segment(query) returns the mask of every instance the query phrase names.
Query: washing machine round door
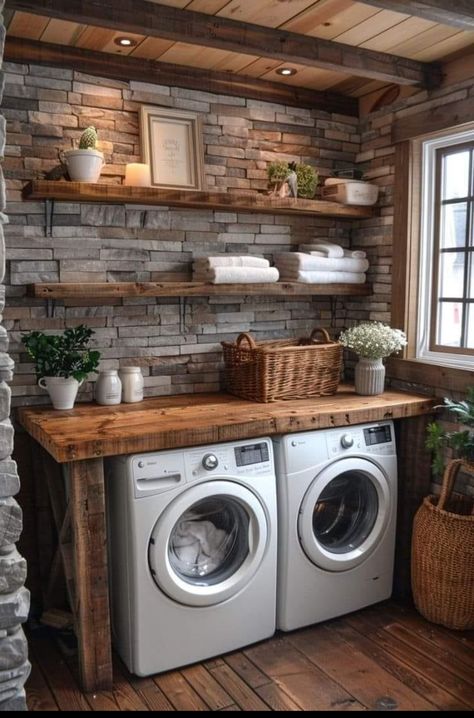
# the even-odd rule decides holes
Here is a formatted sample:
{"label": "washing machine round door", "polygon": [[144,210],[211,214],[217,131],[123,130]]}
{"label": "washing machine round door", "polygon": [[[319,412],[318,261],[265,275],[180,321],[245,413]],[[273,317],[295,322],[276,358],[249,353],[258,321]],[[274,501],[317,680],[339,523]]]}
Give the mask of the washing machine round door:
{"label": "washing machine round door", "polygon": [[308,558],[316,565],[328,571],[342,571],[350,569],[362,563],[376,548],[383,536],[390,518],[392,500],[387,478],[380,468],[371,461],[358,458],[344,458],[329,465],[315,477],[304,497],[300,510],[298,522],[298,531],[301,544]]}
{"label": "washing machine round door", "polygon": [[156,522],[149,544],[149,564],[154,581],[169,597],[183,604],[193,606],[210,606],[228,599],[247,585],[257,570],[265,553],[269,531],[266,511],[259,499],[251,490],[240,484],[226,480],[213,480],[188,488],[169,504]]}

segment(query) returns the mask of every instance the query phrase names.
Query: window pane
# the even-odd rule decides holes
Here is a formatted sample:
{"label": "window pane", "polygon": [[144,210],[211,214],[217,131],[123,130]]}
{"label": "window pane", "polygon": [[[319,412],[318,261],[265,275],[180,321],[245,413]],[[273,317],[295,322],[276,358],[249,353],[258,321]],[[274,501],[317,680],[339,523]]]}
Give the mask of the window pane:
{"label": "window pane", "polygon": [[[474,350],[474,304],[470,304],[468,307],[467,335],[466,347]],[[473,367],[474,365],[474,357],[473,359]]]}
{"label": "window pane", "polygon": [[446,346],[459,347],[461,343],[462,319],[462,304],[458,302],[442,302],[439,306],[439,313],[437,337],[437,343]]}
{"label": "window pane", "polygon": [[468,255],[469,269],[468,273],[467,286],[467,297],[473,299],[474,299],[474,252],[470,252]]}
{"label": "window pane", "polygon": [[442,199],[449,199],[468,196],[469,190],[469,161],[470,153],[468,149],[445,156],[443,159],[442,182]]}
{"label": "window pane", "polygon": [[440,248],[466,247],[466,241],[467,203],[460,203],[452,204],[442,206],[441,214]]}
{"label": "window pane", "polygon": [[440,298],[458,298],[462,299],[463,295],[464,281],[464,264],[467,252],[448,252],[440,254],[440,271],[439,294]]}

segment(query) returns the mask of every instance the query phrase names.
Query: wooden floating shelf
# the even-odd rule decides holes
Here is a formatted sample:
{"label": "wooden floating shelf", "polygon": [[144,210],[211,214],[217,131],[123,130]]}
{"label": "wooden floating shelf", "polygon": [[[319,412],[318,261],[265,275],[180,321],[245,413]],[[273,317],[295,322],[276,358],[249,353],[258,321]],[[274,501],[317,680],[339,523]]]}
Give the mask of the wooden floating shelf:
{"label": "wooden floating shelf", "polygon": [[358,206],[348,206],[329,201],[298,198],[272,198],[268,195],[225,192],[211,192],[187,190],[171,190],[152,187],[144,187],[45,180],[34,180],[25,186],[23,193],[25,199],[37,199],[74,202],[92,202],[137,204],[200,209],[251,212],[279,214],[318,215],[328,217],[360,219],[373,217],[372,207]]}
{"label": "wooden floating shelf", "polygon": [[113,298],[146,296],[155,297],[206,296],[239,295],[293,296],[304,295],[324,295],[335,296],[342,295],[365,296],[371,294],[371,286],[366,284],[311,284],[291,282],[286,282],[251,284],[213,284],[201,282],[169,282],[165,283],[147,282],[140,283],[128,282],[105,282],[103,283],[36,283],[28,286],[28,294],[36,298],[57,299]]}

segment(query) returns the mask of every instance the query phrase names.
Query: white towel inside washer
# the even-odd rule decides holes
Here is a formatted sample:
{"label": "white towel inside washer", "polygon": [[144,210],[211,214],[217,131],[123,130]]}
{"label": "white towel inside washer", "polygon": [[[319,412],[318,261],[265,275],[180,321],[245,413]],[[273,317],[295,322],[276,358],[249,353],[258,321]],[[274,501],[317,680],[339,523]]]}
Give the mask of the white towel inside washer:
{"label": "white towel inside washer", "polygon": [[175,568],[185,576],[204,576],[210,574],[222,564],[228,553],[228,542],[229,534],[225,531],[216,527],[212,521],[200,519],[198,515],[194,515],[190,510],[183,515],[182,520],[175,526],[170,542],[174,554],[177,560],[174,564]]}

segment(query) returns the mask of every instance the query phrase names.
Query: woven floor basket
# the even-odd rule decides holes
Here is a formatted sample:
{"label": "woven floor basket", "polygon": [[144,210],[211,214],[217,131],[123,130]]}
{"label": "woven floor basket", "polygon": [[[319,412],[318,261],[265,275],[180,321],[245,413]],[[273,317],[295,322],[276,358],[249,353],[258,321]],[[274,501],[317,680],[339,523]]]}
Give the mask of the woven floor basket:
{"label": "woven floor basket", "polygon": [[309,338],[257,342],[247,333],[240,334],[235,342],[222,342],[225,367],[225,381],[227,391],[242,398],[260,402],[271,402],[275,400],[305,398],[324,395],[331,395],[335,393],[340,380],[343,347],[337,342],[331,340],[326,330],[318,328],[314,330]]}
{"label": "woven floor basket", "polygon": [[460,467],[474,474],[474,464],[459,460],[453,460],[447,466],[444,475],[441,493],[439,497],[432,495],[425,497],[415,516],[413,527],[411,564],[412,588],[415,604],[420,613],[432,622],[454,629],[474,629],[474,499],[453,492],[454,483]]}

